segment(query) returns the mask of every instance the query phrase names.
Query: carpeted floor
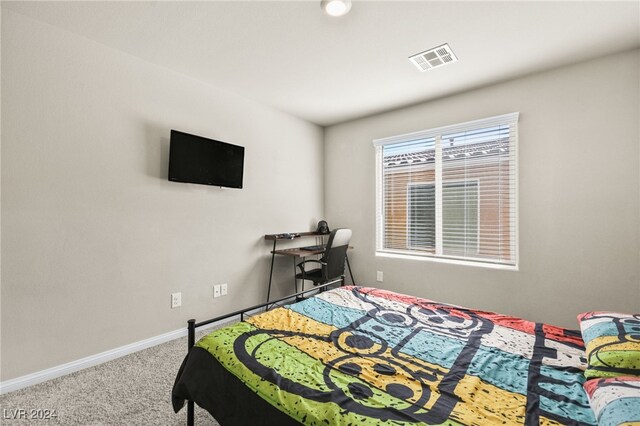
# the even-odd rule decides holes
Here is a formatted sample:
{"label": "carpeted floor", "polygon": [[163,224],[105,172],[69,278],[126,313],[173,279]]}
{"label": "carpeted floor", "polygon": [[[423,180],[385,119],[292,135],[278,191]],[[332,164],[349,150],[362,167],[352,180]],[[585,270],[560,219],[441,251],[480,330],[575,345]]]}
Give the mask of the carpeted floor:
{"label": "carpeted floor", "polygon": [[[173,412],[170,395],[174,379],[186,352],[186,337],[172,341],[87,369],[24,389],[0,396],[0,425],[35,425],[39,424],[84,425],[186,425],[186,406],[177,415]],[[28,410],[55,410],[57,417],[50,420],[10,420],[11,413],[21,409]],[[196,425],[219,425],[210,415],[196,405]]]}

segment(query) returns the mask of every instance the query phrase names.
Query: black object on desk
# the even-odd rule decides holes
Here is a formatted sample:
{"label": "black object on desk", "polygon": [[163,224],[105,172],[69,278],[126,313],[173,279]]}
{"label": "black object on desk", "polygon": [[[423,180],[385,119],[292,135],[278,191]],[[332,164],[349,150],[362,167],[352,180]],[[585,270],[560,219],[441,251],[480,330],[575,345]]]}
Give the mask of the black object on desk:
{"label": "black object on desk", "polygon": [[310,246],[300,247],[301,250],[312,251],[323,250],[323,252],[326,248],[326,246],[324,245],[317,245],[313,246]]}
{"label": "black object on desk", "polygon": [[[275,234],[266,234],[264,238],[269,241],[273,241],[272,257],[271,262],[267,298],[267,302],[269,302],[275,256],[280,255],[290,256],[293,258],[294,274],[294,278],[296,273],[296,257],[304,258],[309,256],[323,254],[324,252],[324,245],[319,246],[320,248],[312,250],[311,248],[319,247],[317,246],[311,246],[281,249],[276,249],[277,242],[280,240],[290,240],[303,237],[322,237],[330,234],[314,232],[283,233]],[[348,255],[346,261],[350,276],[353,284],[355,283],[349,262]],[[296,280],[296,291],[297,289],[297,278]]]}

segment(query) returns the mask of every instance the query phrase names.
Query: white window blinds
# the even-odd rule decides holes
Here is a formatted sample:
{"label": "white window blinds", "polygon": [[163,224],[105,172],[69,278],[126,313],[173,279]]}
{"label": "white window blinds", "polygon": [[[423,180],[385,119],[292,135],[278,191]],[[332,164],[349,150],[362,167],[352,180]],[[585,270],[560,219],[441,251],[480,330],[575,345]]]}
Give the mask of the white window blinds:
{"label": "white window blinds", "polygon": [[518,113],[505,115],[388,138],[375,140],[376,156],[377,252],[428,256],[509,265],[517,265],[517,129]]}

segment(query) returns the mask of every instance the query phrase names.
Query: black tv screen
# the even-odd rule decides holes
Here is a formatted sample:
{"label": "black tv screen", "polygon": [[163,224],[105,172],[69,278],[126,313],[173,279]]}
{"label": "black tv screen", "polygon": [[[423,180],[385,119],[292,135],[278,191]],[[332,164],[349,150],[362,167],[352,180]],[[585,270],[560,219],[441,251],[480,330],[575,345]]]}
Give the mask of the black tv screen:
{"label": "black tv screen", "polygon": [[234,188],[242,188],[243,182],[244,147],[185,133],[171,129],[169,165],[169,181],[201,184]]}

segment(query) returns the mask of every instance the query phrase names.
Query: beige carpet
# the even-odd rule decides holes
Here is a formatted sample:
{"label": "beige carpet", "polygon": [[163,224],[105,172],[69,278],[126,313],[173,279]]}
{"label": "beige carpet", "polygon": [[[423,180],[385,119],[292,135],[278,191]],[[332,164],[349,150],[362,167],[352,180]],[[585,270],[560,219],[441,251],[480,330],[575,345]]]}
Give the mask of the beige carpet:
{"label": "beige carpet", "polygon": [[[0,396],[0,425],[46,425],[50,424],[73,425],[186,425],[186,406],[177,415],[173,412],[171,404],[171,389],[177,372],[186,352],[186,337],[163,344],[87,369],[37,385]],[[55,410],[57,417],[50,420],[9,420],[11,410]],[[219,425],[210,415],[196,405],[196,425]]]}

